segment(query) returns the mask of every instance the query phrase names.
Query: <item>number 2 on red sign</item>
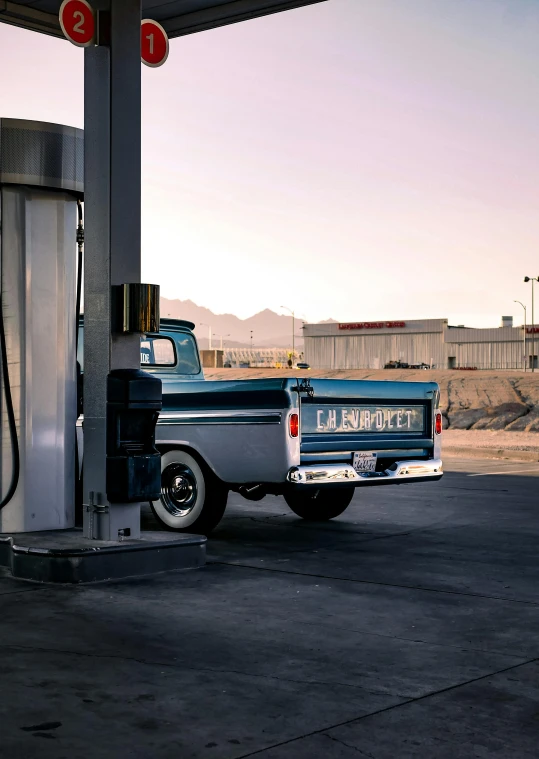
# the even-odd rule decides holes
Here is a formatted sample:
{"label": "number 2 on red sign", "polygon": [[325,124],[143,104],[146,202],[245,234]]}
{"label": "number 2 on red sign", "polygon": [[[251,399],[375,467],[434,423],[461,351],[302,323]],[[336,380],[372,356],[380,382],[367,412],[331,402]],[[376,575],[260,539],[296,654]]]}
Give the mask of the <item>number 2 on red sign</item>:
{"label": "number 2 on red sign", "polygon": [[84,17],[81,11],[75,11],[73,14],[73,18],[78,20],[73,27],[73,31],[79,33],[84,34]]}
{"label": "number 2 on red sign", "polygon": [[94,44],[95,32],[95,20],[94,11],[87,0],[63,0],[59,13],[59,19],[62,31],[66,38],[75,45],[81,47],[85,47]]}

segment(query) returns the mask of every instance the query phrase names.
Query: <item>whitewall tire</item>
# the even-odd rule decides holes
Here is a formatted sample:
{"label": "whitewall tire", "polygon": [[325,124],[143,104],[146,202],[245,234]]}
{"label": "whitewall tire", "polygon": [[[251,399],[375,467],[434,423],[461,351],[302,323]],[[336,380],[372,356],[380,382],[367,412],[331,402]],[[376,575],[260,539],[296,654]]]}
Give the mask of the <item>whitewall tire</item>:
{"label": "whitewall tire", "polygon": [[206,467],[201,466],[191,454],[183,450],[171,450],[161,456],[161,499],[151,503],[152,510],[158,521],[167,529],[183,532],[209,534],[220,521],[225,511],[228,491]]}

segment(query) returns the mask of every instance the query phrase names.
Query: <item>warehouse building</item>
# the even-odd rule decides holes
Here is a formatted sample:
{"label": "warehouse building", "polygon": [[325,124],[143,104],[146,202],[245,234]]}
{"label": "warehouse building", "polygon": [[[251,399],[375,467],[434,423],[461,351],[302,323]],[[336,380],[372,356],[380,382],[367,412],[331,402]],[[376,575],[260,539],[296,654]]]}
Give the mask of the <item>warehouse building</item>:
{"label": "warehouse building", "polygon": [[533,362],[538,368],[539,326],[513,327],[511,317],[502,317],[502,324],[499,328],[479,329],[448,325],[448,319],[428,319],[422,320],[308,324],[304,326],[305,348],[305,359],[313,367],[327,369],[382,369],[390,363],[397,363],[441,369],[516,369],[531,368]]}

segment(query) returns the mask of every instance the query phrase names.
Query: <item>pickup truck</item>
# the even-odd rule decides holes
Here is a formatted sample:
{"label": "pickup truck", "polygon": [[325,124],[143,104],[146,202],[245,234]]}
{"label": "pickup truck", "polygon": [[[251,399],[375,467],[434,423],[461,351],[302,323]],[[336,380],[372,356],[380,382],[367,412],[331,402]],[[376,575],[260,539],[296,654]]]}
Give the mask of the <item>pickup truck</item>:
{"label": "pickup truck", "polygon": [[[160,500],[150,503],[156,518],[165,528],[208,535],[224,516],[229,491],[237,492],[250,501],[259,501],[268,494],[282,495],[290,508],[302,519],[320,521],[332,519],[343,513],[352,500],[356,488],[433,481],[443,477],[441,454],[442,417],[439,407],[440,392],[437,383],[325,379],[306,378],[291,372],[290,377],[211,381],[204,379],[192,322],[162,318],[159,333],[141,336],[141,368],[163,380],[163,407],[156,427],[156,443],[161,453],[162,484]],[[78,360],[83,368],[83,328],[82,324]],[[79,450],[82,450],[82,422],[79,418]]]}

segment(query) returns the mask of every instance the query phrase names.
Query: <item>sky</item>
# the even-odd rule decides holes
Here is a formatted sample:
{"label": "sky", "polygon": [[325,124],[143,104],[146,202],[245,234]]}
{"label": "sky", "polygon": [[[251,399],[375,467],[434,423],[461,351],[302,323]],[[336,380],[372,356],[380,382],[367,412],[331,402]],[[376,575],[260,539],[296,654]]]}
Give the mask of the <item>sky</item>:
{"label": "sky", "polygon": [[[308,7],[172,40],[168,61],[159,69],[142,68],[143,99],[142,280],[160,285],[163,296],[191,300],[218,313],[229,312],[245,318],[267,307],[281,313],[284,304],[306,321],[444,318],[471,326],[498,326],[503,313],[522,323],[523,309],[514,300],[530,305],[531,289],[522,277],[539,275],[539,2],[535,0],[331,0]],[[0,24],[0,115],[83,126],[83,52],[67,42]]]}

